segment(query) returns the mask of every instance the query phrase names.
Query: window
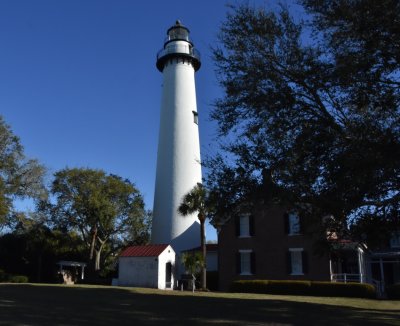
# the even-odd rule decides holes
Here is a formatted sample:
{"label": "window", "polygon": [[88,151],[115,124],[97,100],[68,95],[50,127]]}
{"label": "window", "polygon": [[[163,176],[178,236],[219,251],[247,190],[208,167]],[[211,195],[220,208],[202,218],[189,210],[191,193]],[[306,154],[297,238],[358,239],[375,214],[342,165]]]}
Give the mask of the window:
{"label": "window", "polygon": [[288,271],[290,275],[304,275],[306,272],[306,258],[305,251],[301,248],[289,248],[288,259]]}
{"label": "window", "polygon": [[198,125],[198,113],[196,111],[192,111],[193,113],[194,123]]}
{"label": "window", "polygon": [[238,274],[243,275],[253,275],[255,271],[255,256],[253,251],[251,250],[239,250],[238,254],[237,255],[237,270]]}
{"label": "window", "polygon": [[250,237],[254,235],[254,229],[253,225],[254,221],[253,215],[245,214],[244,215],[238,216],[236,219],[236,235],[240,237]]}
{"label": "window", "polygon": [[297,235],[301,234],[301,223],[299,215],[295,212],[290,212],[292,213],[285,214],[285,230],[288,235]]}
{"label": "window", "polygon": [[393,248],[400,248],[400,231],[396,232],[393,232],[391,236],[390,243],[390,247]]}
{"label": "window", "polygon": [[250,235],[249,230],[249,216],[247,215],[245,216],[240,216],[240,236],[243,237],[248,237]]}

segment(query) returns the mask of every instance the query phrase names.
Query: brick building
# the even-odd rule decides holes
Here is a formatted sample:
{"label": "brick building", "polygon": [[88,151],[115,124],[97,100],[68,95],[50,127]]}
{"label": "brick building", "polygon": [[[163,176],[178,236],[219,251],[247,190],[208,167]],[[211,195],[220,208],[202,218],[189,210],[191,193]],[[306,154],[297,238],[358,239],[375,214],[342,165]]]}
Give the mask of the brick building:
{"label": "brick building", "polygon": [[272,204],[257,210],[254,214],[242,214],[230,219],[221,226],[218,234],[219,280],[219,288],[223,291],[228,290],[233,280],[242,279],[296,280],[335,281],[342,277],[352,277],[357,281],[364,282],[363,277],[366,273],[365,248],[357,244],[351,243],[340,243],[334,255],[316,253],[314,233],[296,212],[288,210],[278,205]]}

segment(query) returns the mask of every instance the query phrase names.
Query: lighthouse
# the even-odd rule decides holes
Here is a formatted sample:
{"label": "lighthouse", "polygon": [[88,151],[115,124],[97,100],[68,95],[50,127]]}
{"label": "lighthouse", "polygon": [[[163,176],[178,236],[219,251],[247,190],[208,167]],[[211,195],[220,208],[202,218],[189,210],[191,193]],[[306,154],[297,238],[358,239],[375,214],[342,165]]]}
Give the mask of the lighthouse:
{"label": "lighthouse", "polygon": [[197,109],[195,83],[195,72],[199,70],[201,64],[199,52],[195,48],[189,37],[189,29],[182,25],[179,20],[176,24],[168,29],[163,48],[158,52],[156,66],[163,76],[160,122],[156,177],[151,242],[155,244],[171,244],[177,254],[184,250],[200,246],[200,226],[196,214],[185,216],[179,215],[178,208],[184,195],[202,180]]}

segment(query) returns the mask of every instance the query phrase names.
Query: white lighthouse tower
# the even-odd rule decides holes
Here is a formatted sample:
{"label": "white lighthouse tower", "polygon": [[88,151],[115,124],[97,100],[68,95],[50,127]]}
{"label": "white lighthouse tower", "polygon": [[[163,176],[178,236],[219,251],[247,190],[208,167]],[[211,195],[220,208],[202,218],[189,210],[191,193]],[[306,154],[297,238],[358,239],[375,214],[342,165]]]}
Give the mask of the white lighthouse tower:
{"label": "white lighthouse tower", "polygon": [[194,74],[201,66],[199,52],[194,47],[189,37],[189,30],[177,20],[175,25],[168,29],[164,47],[158,52],[156,66],[163,74],[163,85],[160,122],[155,191],[153,213],[152,236],[152,244],[171,244],[178,254],[183,250],[200,246],[200,226],[196,214],[185,216],[179,215],[178,208],[184,195],[202,180],[200,154],[197,107],[196,102],[195,81]]}

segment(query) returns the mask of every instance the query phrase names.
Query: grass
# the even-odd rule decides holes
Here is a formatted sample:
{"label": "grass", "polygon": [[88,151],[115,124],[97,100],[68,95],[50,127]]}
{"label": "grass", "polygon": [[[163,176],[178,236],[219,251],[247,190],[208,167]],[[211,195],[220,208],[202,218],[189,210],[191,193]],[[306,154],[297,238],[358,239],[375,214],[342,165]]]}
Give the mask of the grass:
{"label": "grass", "polygon": [[105,325],[109,326],[132,325],[244,325],[400,325],[400,301],[386,301],[346,298],[333,298],[226,293],[197,293],[174,291],[163,291],[152,289],[85,286],[42,285],[28,284],[0,284],[0,325],[53,325],[57,326],[86,325]]}

